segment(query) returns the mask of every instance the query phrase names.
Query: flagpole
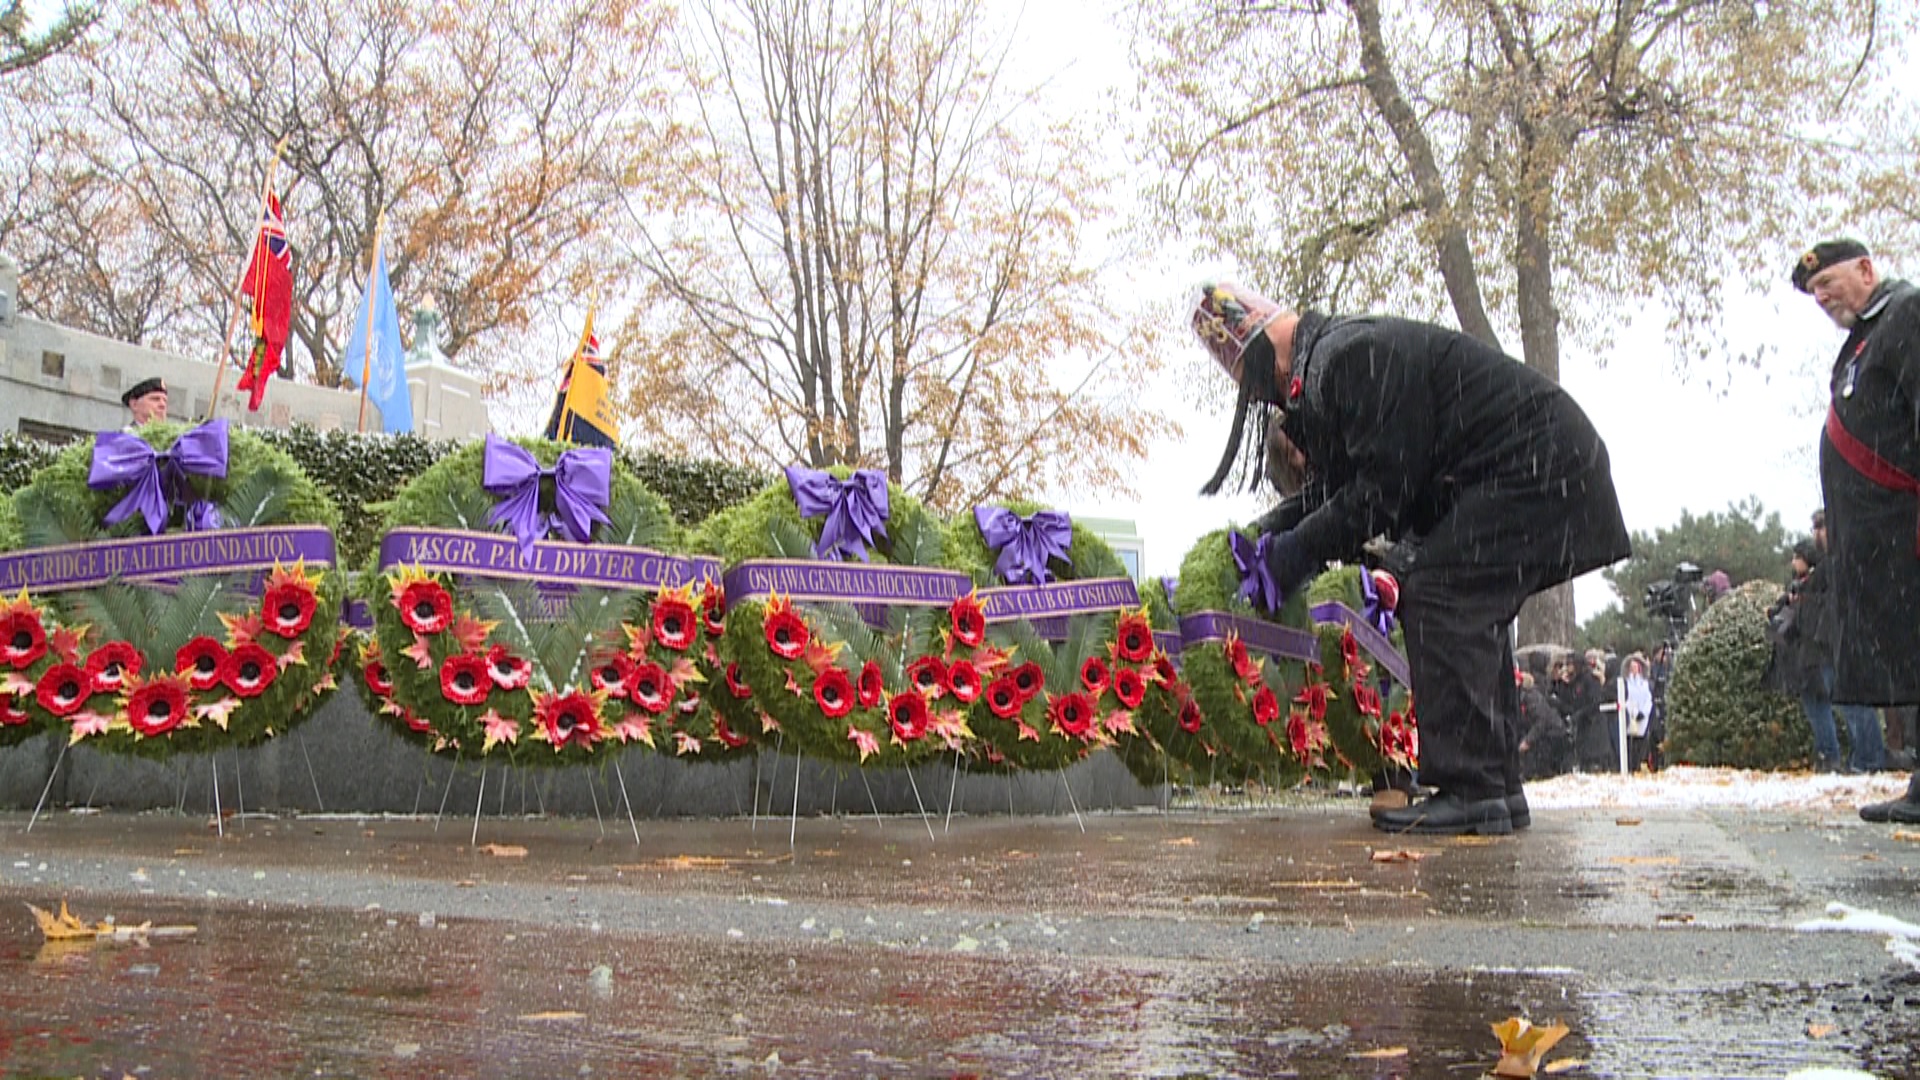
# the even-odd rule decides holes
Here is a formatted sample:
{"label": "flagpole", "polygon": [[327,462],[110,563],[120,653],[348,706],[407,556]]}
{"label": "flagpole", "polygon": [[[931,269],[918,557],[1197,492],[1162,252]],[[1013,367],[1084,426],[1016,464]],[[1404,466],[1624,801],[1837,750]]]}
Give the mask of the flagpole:
{"label": "flagpole", "polygon": [[[257,246],[262,229],[260,218],[256,216],[256,225],[249,247],[249,254],[232,290],[233,306],[223,343],[223,351],[216,370],[216,376],[206,419],[210,420],[217,411],[219,394],[221,390],[226,368],[231,358],[231,340],[241,314],[246,271],[251,262],[252,249]],[[273,193],[276,174],[286,145],[291,135],[290,131],[276,143],[274,156],[266,176],[260,200],[263,215],[266,203]]]}
{"label": "flagpole", "polygon": [[374,277],[379,263],[384,225],[384,209],[377,218],[372,260],[369,265],[369,275],[366,294],[367,304],[366,337],[363,352],[363,370],[360,386],[358,433],[364,433],[368,398],[368,383],[370,379],[371,359],[373,347],[373,330],[375,299],[373,290],[375,286]]}

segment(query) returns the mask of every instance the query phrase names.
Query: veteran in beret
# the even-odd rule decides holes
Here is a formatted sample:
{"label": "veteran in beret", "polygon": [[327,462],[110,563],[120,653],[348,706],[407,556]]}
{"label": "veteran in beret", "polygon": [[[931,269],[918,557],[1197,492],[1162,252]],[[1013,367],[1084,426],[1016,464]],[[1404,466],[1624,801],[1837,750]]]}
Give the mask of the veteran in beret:
{"label": "veteran in beret", "polygon": [[149,423],[166,421],[168,416],[168,392],[163,380],[157,376],[138,381],[122,395],[121,401],[131,414],[131,419],[125,430],[131,431]]}
{"label": "veteran in beret", "polygon": [[1390,832],[1507,834],[1531,822],[1520,775],[1518,710],[1510,625],[1528,596],[1629,555],[1630,545],[1613,484],[1607,447],[1577,404],[1552,380],[1480,341],[1441,326],[1382,316],[1342,317],[1290,311],[1242,287],[1222,284],[1203,287],[1193,327],[1239,390],[1223,460],[1202,493],[1218,493],[1237,471],[1250,489],[1262,483],[1276,426],[1284,484],[1296,492],[1262,520],[1270,575],[1290,593],[1329,560],[1355,560],[1375,536],[1395,541],[1399,601],[1420,733],[1419,779],[1438,793],[1406,807],[1375,805],[1374,826]]}
{"label": "veteran in beret", "polygon": [[[1810,296],[1846,336],[1830,372],[1830,405],[1819,443],[1820,475],[1826,513],[1827,555],[1820,568],[1830,594],[1834,622],[1832,699],[1837,705],[1896,706],[1920,703],[1920,328],[1920,291],[1905,281],[1881,277],[1866,246],[1849,238],[1818,243],[1797,258],[1790,274],[1794,287]],[[1869,821],[1920,824],[1920,773],[1915,773],[1903,798],[1861,808],[1861,816]],[[1869,757],[1883,755],[1875,723]]]}

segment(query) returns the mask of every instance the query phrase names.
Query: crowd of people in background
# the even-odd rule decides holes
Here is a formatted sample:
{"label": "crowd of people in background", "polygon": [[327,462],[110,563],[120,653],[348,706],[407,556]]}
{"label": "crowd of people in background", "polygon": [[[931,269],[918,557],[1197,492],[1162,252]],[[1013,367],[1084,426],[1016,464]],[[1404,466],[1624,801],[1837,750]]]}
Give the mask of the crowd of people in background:
{"label": "crowd of people in background", "polygon": [[1637,651],[1623,657],[1596,649],[1580,654],[1538,648],[1526,651],[1515,676],[1520,688],[1521,765],[1527,780],[1542,779],[1570,772],[1618,772],[1622,769],[1621,738],[1625,735],[1625,767],[1630,771],[1657,770],[1664,764],[1659,749],[1665,733],[1665,693],[1671,669],[1671,649],[1663,643],[1649,654]]}

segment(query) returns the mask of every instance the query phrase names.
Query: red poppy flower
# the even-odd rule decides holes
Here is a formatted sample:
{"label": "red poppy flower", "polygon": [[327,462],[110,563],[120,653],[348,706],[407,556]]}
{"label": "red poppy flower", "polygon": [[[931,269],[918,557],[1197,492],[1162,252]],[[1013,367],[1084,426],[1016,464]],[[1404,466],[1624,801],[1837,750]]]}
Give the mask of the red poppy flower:
{"label": "red poppy flower", "polygon": [[489,648],[486,656],[488,675],[495,687],[505,690],[514,690],[526,687],[531,681],[531,666],[528,661],[512,654],[504,644],[497,644]]}
{"label": "red poppy flower", "polygon": [[278,667],[274,656],[258,644],[248,643],[235,648],[227,657],[222,667],[222,680],[233,693],[244,698],[256,697],[267,689],[277,677]]}
{"label": "red poppy flower", "polygon": [[987,704],[994,715],[1002,719],[1010,719],[1021,711],[1027,698],[1021,694],[1011,676],[1001,676],[988,685],[986,689]]}
{"label": "red poppy flower", "polygon": [[658,664],[648,662],[634,665],[628,683],[630,700],[650,713],[657,714],[664,712],[673,705],[678,689],[666,671]]}
{"label": "red poppy flower", "polygon": [[[381,660],[369,659],[363,667],[363,677],[367,686],[377,697],[389,697],[393,689],[393,679]],[[200,686],[196,677],[195,689],[211,689],[211,685],[218,685],[218,678],[213,684],[204,687]]]}
{"label": "red poppy flower", "polygon": [[846,716],[853,708],[855,693],[852,683],[845,671],[838,667],[827,667],[815,680],[813,686],[813,696],[822,713],[829,718],[836,719]]}
{"label": "red poppy flower", "polygon": [[1355,665],[1359,658],[1359,645],[1351,629],[1343,629],[1340,645],[1340,651],[1345,665],[1350,671]]}
{"label": "red poppy flower", "polygon": [[32,718],[23,705],[21,699],[12,694],[0,696],[0,727],[19,726],[29,723]]}
{"label": "red poppy flower", "polygon": [[1106,662],[1097,656],[1087,657],[1080,669],[1081,683],[1088,694],[1097,697],[1106,690],[1110,682],[1110,671]]}
{"label": "red poppy flower", "polygon": [[145,737],[161,736],[179,726],[188,715],[187,680],[177,675],[161,674],[136,684],[126,702],[126,711],[129,724],[138,735]]}
{"label": "red poppy flower", "polygon": [[652,626],[655,638],[663,647],[677,652],[686,650],[693,643],[697,630],[696,616],[690,604],[679,597],[663,595],[655,601],[652,611]]}
{"label": "red poppy flower", "polygon": [[747,745],[751,741],[747,737],[733,733],[723,717],[716,712],[713,717],[715,736],[722,744],[731,749],[738,749]]}
{"label": "red poppy flower", "polygon": [[888,719],[895,737],[902,742],[914,742],[925,735],[930,719],[927,699],[917,691],[907,691],[893,696],[888,703]]}
{"label": "red poppy flower", "polygon": [[1364,716],[1379,718],[1382,714],[1382,702],[1377,690],[1362,683],[1356,683],[1352,688],[1353,700],[1357,711]]}
{"label": "red poppy flower", "polygon": [[295,638],[305,631],[311,623],[316,607],[316,598],[312,590],[303,584],[290,582],[281,584],[267,591],[262,600],[262,611],[266,629],[284,638]]}
{"label": "red poppy flower", "polygon": [[1178,717],[1178,725],[1180,729],[1190,734],[1199,733],[1203,722],[1203,715],[1196,701],[1188,696],[1183,702]]}
{"label": "red poppy flower", "polygon": [[0,617],[0,655],[16,670],[27,668],[45,655],[47,644],[46,633],[37,611],[28,609],[11,611]]}
{"label": "red poppy flower", "polygon": [[1120,667],[1113,672],[1111,684],[1115,695],[1123,706],[1128,709],[1138,708],[1144,699],[1146,684],[1138,670],[1128,667]]}
{"label": "red poppy flower", "polygon": [[1030,661],[1014,669],[1009,675],[1016,690],[1020,695],[1023,703],[1041,692],[1044,686],[1044,673],[1037,663]]}
{"label": "red poppy flower", "polygon": [[[188,676],[193,689],[199,691],[210,690],[222,683],[221,668],[227,657],[227,650],[218,639],[202,635],[189,641],[177,651],[175,670]],[[390,692],[392,683],[388,679],[387,690],[379,692]]]}
{"label": "red poppy flower", "polygon": [[97,692],[116,692],[142,670],[143,655],[129,643],[124,641],[111,641],[90,653],[84,666],[92,680],[92,689]]}
{"label": "red poppy flower", "polygon": [[982,678],[977,668],[970,660],[956,660],[947,668],[947,684],[956,699],[964,704],[969,704],[978,699],[982,690]]}
{"label": "red poppy flower", "polygon": [[1310,763],[1316,760],[1324,742],[1324,728],[1311,721],[1304,712],[1294,711],[1289,714],[1287,725],[1288,742],[1292,753],[1300,761]]}
{"label": "red poppy flower", "polygon": [[623,654],[616,653],[608,656],[593,666],[589,673],[590,681],[594,688],[606,692],[610,698],[620,699],[627,697],[635,667],[633,661]]}
{"label": "red poppy flower", "polygon": [[1276,696],[1270,687],[1263,685],[1254,696],[1252,705],[1255,722],[1263,728],[1280,716],[1280,706]]}
{"label": "red poppy flower", "polygon": [[1250,685],[1259,678],[1259,668],[1252,658],[1243,640],[1236,636],[1228,639],[1225,646],[1227,658],[1236,676],[1246,683]]}
{"label": "red poppy flower", "polygon": [[857,697],[859,706],[863,708],[875,708],[881,705],[885,697],[884,681],[879,667],[874,661],[868,661],[863,664],[857,680]]}
{"label": "red poppy flower", "polygon": [[443,697],[454,704],[466,706],[483,704],[493,687],[487,660],[475,655],[463,653],[448,657],[440,668],[440,686]]}
{"label": "red poppy flower", "polygon": [[1371,573],[1380,608],[1388,613],[1396,610],[1400,585],[1393,575],[1385,570],[1375,569]]}
{"label": "red poppy flower", "polygon": [[986,625],[983,607],[975,594],[970,594],[956,600],[950,609],[950,618],[953,638],[962,646],[977,647],[985,641]]}
{"label": "red poppy flower", "polygon": [[1329,694],[1327,686],[1321,682],[1304,687],[1294,698],[1294,703],[1305,706],[1314,721],[1323,720],[1329,703]]}
{"label": "red poppy flower", "polygon": [[745,700],[752,697],[752,691],[740,678],[739,666],[737,662],[730,662],[727,666],[725,672],[725,682],[730,693],[736,698]]}
{"label": "red poppy flower", "polygon": [[71,663],[60,663],[52,666],[42,675],[36,687],[36,697],[40,705],[55,716],[64,717],[79,711],[92,692],[92,679],[84,669]]}
{"label": "red poppy flower", "polygon": [[948,688],[946,667],[938,657],[929,655],[920,657],[907,665],[906,674],[909,682],[913,688],[921,693],[936,698],[944,695]]}
{"label": "red poppy flower", "polygon": [[1145,661],[1153,654],[1154,642],[1151,626],[1145,617],[1135,614],[1121,616],[1117,627],[1115,645],[1116,653],[1121,659],[1135,663]]}
{"label": "red poppy flower", "polygon": [[1049,705],[1050,718],[1058,729],[1065,735],[1076,738],[1085,738],[1092,728],[1094,709],[1092,704],[1085,695],[1077,692],[1053,698]]}
{"label": "red poppy flower", "polygon": [[1171,658],[1164,653],[1154,658],[1152,671],[1154,681],[1163,686],[1170,687],[1178,683],[1178,671]]}
{"label": "red poppy flower", "polygon": [[410,731],[425,734],[432,732],[432,727],[430,722],[410,709],[406,709],[403,713],[403,721]]}
{"label": "red poppy flower", "polygon": [[452,618],[452,601],[445,588],[431,579],[408,583],[396,602],[402,620],[409,630],[422,635],[436,634],[446,629]]}
{"label": "red poppy flower", "polygon": [[798,658],[804,653],[810,638],[809,632],[804,620],[787,608],[776,610],[770,607],[765,623],[765,635],[770,650],[776,655],[789,660]]}
{"label": "red poppy flower", "polygon": [[702,594],[701,609],[701,624],[708,637],[717,638],[724,634],[725,595],[722,586],[715,581],[707,585]]}
{"label": "red poppy flower", "polygon": [[542,728],[549,743],[558,751],[570,743],[590,748],[600,737],[602,725],[594,700],[582,692],[575,690],[560,694],[554,694],[543,697],[536,703],[534,719]]}

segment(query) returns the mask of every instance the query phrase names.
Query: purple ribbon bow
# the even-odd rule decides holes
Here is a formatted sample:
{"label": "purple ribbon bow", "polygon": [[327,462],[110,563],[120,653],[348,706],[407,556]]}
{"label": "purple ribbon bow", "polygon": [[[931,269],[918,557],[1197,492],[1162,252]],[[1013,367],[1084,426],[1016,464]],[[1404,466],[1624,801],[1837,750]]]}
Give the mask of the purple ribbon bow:
{"label": "purple ribbon bow", "polygon": [[1256,543],[1237,532],[1229,532],[1230,547],[1241,582],[1239,596],[1249,601],[1255,609],[1270,614],[1279,610],[1284,602],[1282,589],[1273,576],[1267,560],[1267,555],[1272,534],[1262,534]]}
{"label": "purple ribbon bow", "polygon": [[[610,499],[612,453],[605,447],[571,449],[561,454],[553,468],[544,470],[530,452],[523,448],[489,434],[485,439],[482,486],[498,500],[488,515],[489,524],[502,525],[518,539],[523,559],[531,558],[535,543],[556,529],[569,541],[589,543],[593,526],[610,521],[605,511]],[[543,513],[539,507],[541,479],[553,478],[555,512]]]}
{"label": "purple ribbon bow", "polygon": [[1170,576],[1161,576],[1159,580],[1169,606],[1173,604],[1177,588],[1177,578]]}
{"label": "purple ribbon bow", "polygon": [[[130,486],[128,493],[105,515],[105,525],[116,525],[137,513],[143,517],[151,535],[164,531],[172,509],[190,490],[188,475],[225,478],[228,464],[228,421],[223,418],[207,422],[182,434],[167,450],[157,451],[142,438],[121,432],[97,433],[87,485],[97,491]],[[210,501],[198,498],[185,505],[184,527],[189,530],[217,529],[221,523],[218,509]]]}
{"label": "purple ribbon bow", "polygon": [[1068,549],[1073,538],[1070,515],[1060,510],[1042,510],[1024,517],[1006,508],[990,506],[975,506],[976,523],[987,545],[1000,552],[994,570],[1009,585],[1037,585],[1049,583],[1053,577],[1048,565],[1050,559],[1058,558],[1071,565]]}
{"label": "purple ribbon bow", "polygon": [[803,517],[825,516],[820,537],[811,550],[817,559],[849,554],[868,562],[867,548],[886,536],[885,523],[889,515],[889,501],[886,476],[875,470],[857,470],[845,481],[824,472],[797,466],[788,466],[785,471],[793,497]]}
{"label": "purple ribbon bow", "polygon": [[1373,626],[1384,636],[1390,637],[1394,622],[1394,612],[1384,607],[1371,572],[1363,567],[1360,572],[1360,584],[1363,600],[1361,616],[1368,624]]}

